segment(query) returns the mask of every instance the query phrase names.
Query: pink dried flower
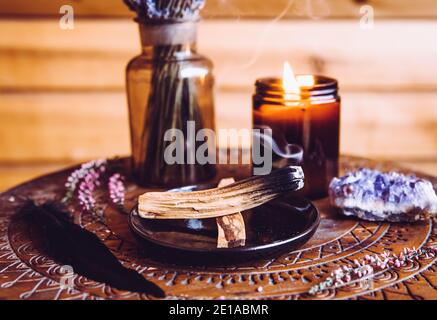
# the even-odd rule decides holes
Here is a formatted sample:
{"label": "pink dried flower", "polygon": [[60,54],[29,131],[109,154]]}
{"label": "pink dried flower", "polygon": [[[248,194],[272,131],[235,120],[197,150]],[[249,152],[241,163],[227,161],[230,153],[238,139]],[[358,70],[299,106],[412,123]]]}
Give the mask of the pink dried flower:
{"label": "pink dried flower", "polygon": [[123,206],[125,201],[125,187],[123,181],[124,179],[120,174],[116,173],[109,178],[108,187],[111,200],[114,204],[119,206]]}
{"label": "pink dried flower", "polygon": [[[95,198],[94,193],[101,184],[101,181],[109,175],[108,162],[104,158],[99,160],[91,161],[82,165],[69,176],[65,185],[66,189],[66,193],[63,202],[68,202],[76,195],[80,206],[85,210],[101,216],[103,215],[103,211],[97,207],[99,207]],[[108,180],[107,185],[111,201],[118,206],[123,206],[125,199],[125,189],[123,181],[123,177],[119,174],[115,172]]]}
{"label": "pink dried flower", "polygon": [[77,196],[80,204],[84,210],[91,211],[95,210],[96,201],[94,198],[93,193],[99,184],[100,172],[93,169],[90,169],[85,175],[79,185],[78,196]]}
{"label": "pink dried flower", "polygon": [[63,202],[69,202],[73,197],[82,180],[84,179],[86,175],[90,174],[94,175],[103,173],[106,169],[107,161],[106,159],[100,159],[98,160],[94,160],[81,165],[81,167],[73,172],[71,174],[67,179],[65,186],[67,190],[63,200]]}

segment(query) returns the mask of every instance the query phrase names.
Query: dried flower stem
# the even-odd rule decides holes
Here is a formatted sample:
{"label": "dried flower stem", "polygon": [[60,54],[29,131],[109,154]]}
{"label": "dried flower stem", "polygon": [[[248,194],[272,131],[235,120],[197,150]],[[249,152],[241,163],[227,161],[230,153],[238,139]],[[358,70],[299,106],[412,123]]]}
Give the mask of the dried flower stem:
{"label": "dried flower stem", "polygon": [[77,195],[80,204],[83,209],[88,211],[92,211],[95,209],[96,201],[93,195],[93,193],[99,185],[100,171],[89,170],[91,171],[87,173],[82,180],[79,185],[79,189]]}
{"label": "dried flower stem", "polygon": [[[88,175],[96,176],[100,176],[100,174],[106,171],[106,166],[107,162],[106,159],[99,159],[82,164],[80,168],[74,171],[67,179],[65,186],[67,190],[66,194],[61,202],[66,202],[70,201],[73,197],[82,180]],[[87,178],[90,180],[90,177]]]}
{"label": "dried flower stem", "polygon": [[[66,193],[62,201],[64,203],[73,200],[75,194],[82,209],[97,215],[101,216],[102,212],[98,208],[97,201],[94,196],[94,193],[98,187],[102,185],[101,181],[109,170],[108,169],[108,162],[104,159],[98,159],[100,160],[91,161],[82,165],[69,176],[65,185],[66,189]],[[109,195],[111,202],[118,206],[123,206],[125,198],[125,189],[123,181],[125,179],[118,173],[114,173],[108,180],[107,187],[108,185]]]}
{"label": "dried flower stem", "polygon": [[131,10],[136,12],[140,21],[146,21],[163,19],[164,20],[178,19],[189,20],[195,20],[199,17],[199,12],[202,8],[204,6],[205,0],[124,0],[124,2]]}
{"label": "dried flower stem", "polygon": [[312,287],[309,292],[312,296],[326,289],[342,287],[360,280],[367,280],[371,279],[375,276],[375,272],[382,272],[394,268],[401,268],[412,262],[416,261],[421,258],[425,258],[427,259],[434,258],[437,254],[437,248],[429,247],[423,247],[425,248],[415,249],[406,248],[398,255],[386,251],[383,254],[367,255],[361,260],[355,260],[353,265],[347,265],[334,270],[326,280]]}
{"label": "dried flower stem", "polygon": [[122,206],[124,205],[125,197],[125,187],[123,181],[124,180],[122,176],[118,173],[112,175],[109,179],[108,186],[110,198],[114,204],[118,206]]}

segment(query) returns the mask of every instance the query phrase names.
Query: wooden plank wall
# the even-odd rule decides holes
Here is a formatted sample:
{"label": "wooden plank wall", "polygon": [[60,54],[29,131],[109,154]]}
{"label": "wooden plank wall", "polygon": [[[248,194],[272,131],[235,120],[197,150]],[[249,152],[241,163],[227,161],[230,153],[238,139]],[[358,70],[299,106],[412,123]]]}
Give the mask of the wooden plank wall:
{"label": "wooden plank wall", "polygon": [[[252,84],[257,77],[280,74],[283,61],[289,60],[297,72],[326,74],[338,78],[343,99],[342,128],[342,152],[364,156],[395,160],[437,175],[437,65],[435,61],[437,54],[437,3],[433,0],[326,1],[288,0],[265,1],[259,0],[208,1],[205,13],[206,19],[199,25],[199,50],[214,60],[217,83],[216,89],[217,123],[219,127],[249,127]],[[94,158],[129,153],[127,110],[124,88],[124,69],[127,61],[139,51],[138,28],[120,0],[96,0],[74,1],[50,0],[29,1],[19,0],[0,0],[0,190],[25,179],[68,164]],[[76,11],[75,27],[72,31],[59,29],[59,7],[70,3]],[[376,12],[374,29],[361,29],[360,24],[360,6],[371,4]]]}
{"label": "wooden plank wall", "polygon": [[[304,19],[313,18],[336,19],[341,18],[355,18],[360,17],[360,8],[364,5],[370,5],[375,9],[375,13],[378,18],[391,18],[395,19],[404,18],[435,18],[437,14],[437,8],[434,0],[304,0],[207,0],[203,15],[206,19],[233,19],[237,18],[250,19],[269,19],[277,17],[281,13],[284,18],[300,18]],[[0,0],[0,15],[7,17],[50,17],[57,16],[61,6],[67,4],[74,6],[76,15],[80,17],[99,18],[119,18],[134,17],[121,0],[13,0]]]}

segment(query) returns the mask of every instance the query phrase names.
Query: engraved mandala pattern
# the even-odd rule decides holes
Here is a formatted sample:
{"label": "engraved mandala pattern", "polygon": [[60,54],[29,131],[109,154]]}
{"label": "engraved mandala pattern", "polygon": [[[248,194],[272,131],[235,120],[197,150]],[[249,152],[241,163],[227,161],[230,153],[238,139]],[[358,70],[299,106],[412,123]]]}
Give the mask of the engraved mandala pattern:
{"label": "engraved mandala pattern", "polygon": [[[149,280],[153,281],[166,291],[168,299],[183,299],[187,298],[212,299],[224,296],[228,298],[275,299],[437,299],[437,275],[435,263],[436,258],[419,260],[399,270],[391,270],[375,275],[373,281],[353,283],[345,287],[326,290],[313,297],[307,294],[310,287],[329,276],[332,270],[343,264],[349,264],[367,254],[380,253],[386,250],[397,252],[406,247],[436,246],[437,228],[432,221],[411,225],[368,222],[341,218],[330,208],[326,199],[315,203],[322,214],[322,222],[315,236],[301,249],[275,258],[229,268],[201,268],[166,265],[152,259],[138,246],[128,230],[125,215],[110,207],[105,209],[106,224],[88,214],[83,213],[77,208],[73,208],[76,223],[94,233],[106,244],[125,266],[136,270]],[[61,198],[63,190],[63,182],[69,171],[64,171],[35,180],[0,195],[0,298],[19,299],[150,299],[147,295],[118,290],[75,274],[71,278],[73,286],[62,287],[63,267],[35,250],[23,227],[19,222],[11,223],[11,217],[23,201],[30,198],[38,202]],[[393,169],[393,165],[354,158],[343,158],[342,170],[363,166]],[[128,188],[128,199],[134,199],[141,191],[131,184]],[[436,185],[437,178],[427,177]]]}

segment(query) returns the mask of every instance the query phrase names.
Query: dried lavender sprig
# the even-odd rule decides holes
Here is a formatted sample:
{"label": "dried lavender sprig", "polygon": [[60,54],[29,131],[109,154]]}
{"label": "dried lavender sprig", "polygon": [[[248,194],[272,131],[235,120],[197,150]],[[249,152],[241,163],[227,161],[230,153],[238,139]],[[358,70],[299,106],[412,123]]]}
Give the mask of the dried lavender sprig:
{"label": "dried lavender sprig", "polygon": [[100,174],[106,172],[107,160],[105,159],[98,159],[82,164],[80,168],[74,171],[67,179],[65,186],[67,190],[62,202],[66,202],[70,201],[73,197],[79,185],[86,175],[91,174]]}
{"label": "dried lavender sprig", "polygon": [[119,174],[120,173],[115,173],[109,178],[108,185],[109,192],[110,198],[113,203],[118,206],[123,206],[125,201],[125,194],[124,177]]}
{"label": "dried lavender sprig", "polygon": [[[67,202],[71,200],[77,192],[77,199],[82,209],[90,212],[94,215],[101,217],[103,216],[103,210],[98,205],[94,193],[101,184],[101,181],[105,175],[104,174],[111,170],[108,167],[108,161],[105,159],[99,159],[83,164],[80,168],[76,170],[68,177],[65,185],[67,189],[63,202]],[[115,173],[107,180],[107,188],[108,186],[110,200],[119,207],[123,207],[125,196],[124,178],[120,173]]]}
{"label": "dried lavender sprig", "polygon": [[79,203],[83,209],[91,212],[95,211],[96,201],[93,195],[93,193],[99,184],[100,172],[94,170],[90,170],[79,184],[79,188],[77,197],[79,201]]}
{"label": "dried lavender sprig", "polygon": [[418,249],[405,248],[402,252],[397,255],[386,251],[383,254],[367,255],[361,261],[355,260],[353,265],[346,265],[334,270],[326,280],[314,286],[309,290],[309,294],[314,295],[326,289],[332,288],[336,288],[347,285],[358,280],[367,280],[374,277],[374,271],[385,271],[394,268],[400,268],[404,266],[409,262],[417,261],[419,258],[423,257],[427,259],[434,258],[437,254],[437,248],[431,247],[426,247]]}
{"label": "dried lavender sprig", "polygon": [[205,0],[124,0],[124,3],[128,6],[130,10],[135,11],[140,21],[161,20],[179,19],[186,20],[195,20],[198,18],[200,10],[202,9],[205,3]]}

